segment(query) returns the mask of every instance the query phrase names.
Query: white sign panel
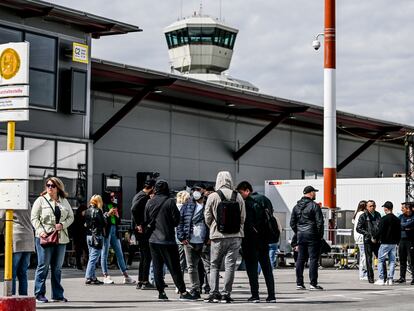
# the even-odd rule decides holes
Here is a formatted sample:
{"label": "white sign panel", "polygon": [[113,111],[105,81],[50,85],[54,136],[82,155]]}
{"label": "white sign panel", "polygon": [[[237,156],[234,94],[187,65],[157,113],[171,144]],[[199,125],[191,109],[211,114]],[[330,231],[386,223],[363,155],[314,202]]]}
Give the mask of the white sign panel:
{"label": "white sign panel", "polygon": [[0,210],[10,209],[17,210],[23,210],[28,208],[28,181],[0,181]]}
{"label": "white sign panel", "polygon": [[27,97],[18,97],[14,98],[0,98],[0,110],[19,109],[28,109],[29,107],[29,98]]}
{"label": "white sign panel", "polygon": [[29,96],[29,85],[8,85],[6,86],[0,86],[0,98],[11,97],[25,97]]}
{"label": "white sign panel", "polygon": [[27,42],[19,42],[17,43],[9,43],[0,45],[0,85],[23,84],[28,84],[29,82],[29,43]]}
{"label": "white sign panel", "polygon": [[29,180],[29,150],[20,150],[18,151],[0,151],[0,180],[8,180],[12,179]]}
{"label": "white sign panel", "polygon": [[0,110],[0,122],[17,121],[28,121],[29,119],[29,110]]}

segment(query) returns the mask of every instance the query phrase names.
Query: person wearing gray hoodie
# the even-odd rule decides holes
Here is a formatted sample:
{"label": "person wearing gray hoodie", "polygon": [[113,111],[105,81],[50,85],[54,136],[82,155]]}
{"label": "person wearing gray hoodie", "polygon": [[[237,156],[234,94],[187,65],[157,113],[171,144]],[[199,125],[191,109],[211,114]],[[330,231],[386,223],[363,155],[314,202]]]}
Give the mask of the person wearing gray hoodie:
{"label": "person wearing gray hoodie", "polygon": [[[239,193],[234,194],[234,188],[231,174],[227,171],[220,171],[217,176],[215,187],[216,191],[220,190],[226,199],[229,200],[235,195],[235,199],[239,206],[240,210],[240,231],[233,233],[225,233],[219,230],[217,223],[217,210],[219,205],[222,201],[220,197],[219,193],[215,192],[209,195],[206,203],[204,212],[206,225],[210,228],[211,252],[211,262],[210,279],[211,291],[209,296],[204,302],[219,302],[232,303],[231,294],[237,257],[241,246],[241,242],[244,235],[243,231],[246,214],[244,201],[242,197]],[[219,289],[219,270],[224,257],[225,259],[225,267],[224,288],[221,295]]]}

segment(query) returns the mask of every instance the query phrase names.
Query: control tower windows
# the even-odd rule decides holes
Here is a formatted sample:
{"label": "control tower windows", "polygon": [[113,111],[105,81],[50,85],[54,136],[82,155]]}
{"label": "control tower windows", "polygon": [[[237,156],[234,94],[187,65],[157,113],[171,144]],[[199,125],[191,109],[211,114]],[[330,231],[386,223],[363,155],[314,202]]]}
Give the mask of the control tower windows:
{"label": "control tower windows", "polygon": [[223,47],[229,49],[233,49],[236,37],[237,34],[220,28],[214,27],[188,27],[169,32],[165,34],[169,50],[170,49],[175,48],[181,46],[189,44],[197,44],[214,45]]}

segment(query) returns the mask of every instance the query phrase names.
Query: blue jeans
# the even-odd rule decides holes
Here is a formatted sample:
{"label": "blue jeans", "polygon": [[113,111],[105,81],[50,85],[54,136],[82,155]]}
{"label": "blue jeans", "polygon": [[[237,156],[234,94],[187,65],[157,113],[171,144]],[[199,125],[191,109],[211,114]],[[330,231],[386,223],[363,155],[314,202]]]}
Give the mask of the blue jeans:
{"label": "blue jeans", "polygon": [[30,264],[30,260],[31,252],[14,252],[13,255],[13,259],[12,266],[13,264],[12,283],[12,294],[16,296],[16,276],[19,282],[19,287],[18,289],[19,295],[23,295],[28,296],[28,287],[27,270]]}
{"label": "blue jeans", "polygon": [[37,255],[38,263],[35,275],[35,284],[34,293],[37,298],[40,295],[45,296],[46,292],[46,281],[49,269],[49,264],[51,269],[51,277],[52,299],[60,300],[64,298],[63,294],[64,290],[61,284],[61,270],[65,256],[66,244],[61,244],[54,246],[44,248],[40,244],[40,239],[35,237],[35,243]]}
{"label": "blue jeans", "polygon": [[99,259],[101,255],[101,249],[98,249],[90,246],[91,240],[92,240],[92,236],[91,235],[87,235],[87,244],[89,252],[89,257],[85,275],[85,278],[88,279],[95,280],[96,278],[96,272],[95,274],[96,268],[96,264]]}
{"label": "blue jeans", "polygon": [[269,254],[271,265],[273,269],[277,267],[277,260],[278,262],[277,252],[279,248],[279,243],[271,243],[273,244],[269,244]]}
{"label": "blue jeans", "polygon": [[385,261],[388,256],[389,262],[389,266],[387,279],[391,279],[392,280],[394,276],[396,257],[396,244],[381,244],[379,249],[378,256],[378,267],[379,279],[383,280],[385,279],[384,275],[384,271]]}
{"label": "blue jeans", "polygon": [[103,247],[101,253],[101,264],[102,272],[104,275],[108,275],[108,265],[107,261],[109,252],[109,248],[111,245],[113,249],[114,249],[117,260],[118,266],[122,273],[126,272],[126,266],[122,250],[120,241],[116,235],[116,227],[115,225],[111,225],[108,237],[103,239]]}

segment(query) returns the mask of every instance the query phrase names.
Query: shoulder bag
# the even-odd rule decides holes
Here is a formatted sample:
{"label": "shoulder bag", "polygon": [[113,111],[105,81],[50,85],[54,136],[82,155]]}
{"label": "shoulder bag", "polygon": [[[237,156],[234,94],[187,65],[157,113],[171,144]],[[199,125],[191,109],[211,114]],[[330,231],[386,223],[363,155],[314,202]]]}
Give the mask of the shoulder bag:
{"label": "shoulder bag", "polygon": [[[57,230],[53,230],[50,234],[49,232],[46,237],[44,237],[40,236],[40,245],[43,247],[47,247],[54,246],[59,244],[59,239],[58,232]],[[43,197],[46,201],[54,213],[54,210],[49,201],[43,196]],[[46,233],[46,231],[42,223],[41,224],[42,226],[45,231]]]}

